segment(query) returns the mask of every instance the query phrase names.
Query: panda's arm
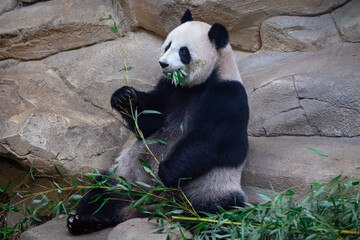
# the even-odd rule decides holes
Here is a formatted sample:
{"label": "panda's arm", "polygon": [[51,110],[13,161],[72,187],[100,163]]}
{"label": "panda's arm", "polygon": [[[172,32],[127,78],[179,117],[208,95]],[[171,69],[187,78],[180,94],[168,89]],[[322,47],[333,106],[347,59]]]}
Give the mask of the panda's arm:
{"label": "panda's arm", "polygon": [[184,136],[177,144],[169,156],[160,164],[159,171],[159,175],[166,186],[171,186],[176,187],[180,178],[190,178],[195,179],[205,174],[212,169],[216,167],[234,167],[244,162],[248,149],[247,127],[249,115],[246,93],[242,85],[236,83],[230,84],[228,83],[209,90],[203,98],[200,103],[202,107],[197,112],[191,121],[190,126],[185,126],[185,132]]}
{"label": "panda's arm", "polygon": [[[167,96],[166,85],[161,79],[159,83],[154,90],[147,92],[138,91],[131,87],[126,86],[121,88],[114,92],[111,98],[111,106],[118,111],[126,122],[130,130],[136,132],[135,127],[135,109],[137,114],[137,123],[139,127],[145,138],[149,136],[161,127],[163,123],[165,118],[164,111],[164,103]],[[156,111],[159,113],[147,113],[143,111],[150,110]],[[131,106],[129,100],[131,98]]]}

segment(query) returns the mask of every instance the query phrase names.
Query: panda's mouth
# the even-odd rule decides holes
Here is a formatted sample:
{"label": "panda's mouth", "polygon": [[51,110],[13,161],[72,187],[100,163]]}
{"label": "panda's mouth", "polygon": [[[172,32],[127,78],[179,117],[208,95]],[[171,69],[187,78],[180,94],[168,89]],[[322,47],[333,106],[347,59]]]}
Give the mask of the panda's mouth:
{"label": "panda's mouth", "polygon": [[170,79],[175,86],[176,88],[179,84],[182,88],[184,85],[184,81],[187,74],[184,70],[180,69],[172,72],[164,72],[168,79]]}

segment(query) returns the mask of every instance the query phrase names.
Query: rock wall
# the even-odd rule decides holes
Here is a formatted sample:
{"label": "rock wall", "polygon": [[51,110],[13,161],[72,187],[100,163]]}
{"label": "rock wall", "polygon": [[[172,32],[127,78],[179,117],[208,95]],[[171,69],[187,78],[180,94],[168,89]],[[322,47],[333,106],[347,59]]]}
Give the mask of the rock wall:
{"label": "rock wall", "polygon": [[[80,174],[89,171],[94,167],[107,168],[119,153],[129,136],[129,132],[123,125],[118,115],[112,111],[109,102],[112,92],[125,84],[125,72],[120,70],[126,65],[133,67],[128,76],[130,85],[145,90],[152,88],[161,72],[158,65],[159,49],[166,34],[179,24],[179,19],[186,8],[191,9],[195,19],[211,23],[220,22],[228,28],[237,61],[249,98],[251,113],[249,128],[251,146],[243,184],[265,188],[269,186],[269,181],[276,182],[279,190],[310,181],[315,178],[326,179],[343,171],[349,174],[359,174],[351,170],[359,164],[360,109],[360,0],[295,0],[290,2],[281,0],[211,1],[199,1],[121,0],[113,5],[111,0],[73,0],[25,1],[3,0],[0,5],[0,155],[29,168],[35,159],[35,169],[51,168],[53,162],[66,172]],[[328,161],[305,148],[313,146],[328,153]],[[108,29],[115,26],[113,21],[121,22],[122,38]],[[309,175],[310,170],[319,173]],[[333,167],[326,167],[330,161]],[[302,171],[293,171],[295,167]]]}

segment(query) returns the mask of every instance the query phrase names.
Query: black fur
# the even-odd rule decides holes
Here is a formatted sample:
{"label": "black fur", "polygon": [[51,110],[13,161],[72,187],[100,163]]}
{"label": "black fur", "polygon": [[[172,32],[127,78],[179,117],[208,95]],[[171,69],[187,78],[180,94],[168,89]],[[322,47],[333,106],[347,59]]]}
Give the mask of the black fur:
{"label": "black fur", "polygon": [[181,19],[181,24],[182,24],[189,21],[193,21],[193,18],[191,13],[189,9],[187,9]]}
{"label": "black fur", "polygon": [[186,47],[181,47],[179,51],[179,55],[182,62],[182,63],[186,64],[189,64],[191,60],[191,55],[188,48]]}
{"label": "black fur", "polygon": [[171,47],[172,41],[170,41],[170,43],[165,47],[165,51],[163,52],[165,52]]}
{"label": "black fur", "polygon": [[227,31],[225,27],[222,25],[218,23],[215,23],[211,28],[208,34],[210,41],[215,43],[216,49],[218,50],[222,48],[226,47],[229,41],[229,36]]}

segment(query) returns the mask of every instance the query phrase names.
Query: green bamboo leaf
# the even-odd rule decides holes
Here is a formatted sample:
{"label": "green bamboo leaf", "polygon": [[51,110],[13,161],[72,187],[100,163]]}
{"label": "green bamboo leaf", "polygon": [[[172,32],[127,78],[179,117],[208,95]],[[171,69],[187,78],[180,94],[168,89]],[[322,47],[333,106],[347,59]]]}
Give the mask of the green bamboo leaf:
{"label": "green bamboo leaf", "polygon": [[151,233],[153,234],[162,234],[164,230],[164,228],[160,228],[160,229],[154,232]]}
{"label": "green bamboo leaf", "polygon": [[180,69],[180,72],[185,76],[187,76],[187,74],[184,70]]}
{"label": "green bamboo leaf", "polygon": [[110,198],[106,198],[100,206],[96,211],[91,214],[95,215],[98,211],[100,211],[101,208],[105,205],[108,200],[110,200]]}
{"label": "green bamboo leaf", "polygon": [[184,131],[184,123],[182,123],[184,122],[180,123],[180,130],[183,135]]}
{"label": "green bamboo leaf", "polygon": [[290,196],[294,195],[294,191],[290,189],[286,190],[285,194],[286,196]]}
{"label": "green bamboo leaf", "polygon": [[164,145],[168,145],[167,144],[165,141],[158,139],[155,140]]}
{"label": "green bamboo leaf", "polygon": [[4,188],[3,192],[7,192],[7,191],[11,185],[12,184],[12,180],[10,179],[7,183],[5,188]]}
{"label": "green bamboo leaf", "polygon": [[315,191],[314,195],[315,197],[319,195],[324,192],[324,191],[326,187],[326,185],[325,185],[321,187],[316,191]]}
{"label": "green bamboo leaf", "polygon": [[45,201],[48,202],[49,202],[49,200],[47,196],[42,192],[40,192],[40,194]]}
{"label": "green bamboo leaf", "polygon": [[63,176],[56,165],[55,163],[54,165],[55,169],[58,174],[62,179],[63,177]]}
{"label": "green bamboo leaf", "polygon": [[144,187],[151,188],[151,186],[145,183],[138,181],[136,181],[136,183]]}
{"label": "green bamboo leaf", "polygon": [[342,176],[342,174],[339,174],[339,175],[332,179],[330,182],[331,183],[337,182]]}
{"label": "green bamboo leaf", "polygon": [[32,204],[36,205],[41,203],[41,200],[34,200],[33,199]]}
{"label": "green bamboo leaf", "polygon": [[257,193],[258,196],[265,201],[272,201],[269,197],[263,194],[259,193]]}
{"label": "green bamboo leaf", "polygon": [[170,211],[165,214],[165,215],[176,214],[182,214],[184,211],[180,209],[175,210],[171,211]]}
{"label": "green bamboo leaf", "polygon": [[328,155],[318,150],[308,147],[306,147],[307,151],[308,149],[309,151],[324,157],[328,157]]}
{"label": "green bamboo leaf", "polygon": [[135,202],[133,206],[136,207],[142,204],[142,203],[146,203],[150,198],[149,195],[146,194],[144,195],[136,202]]}
{"label": "green bamboo leaf", "polygon": [[30,172],[29,170],[30,175],[33,180],[34,181],[35,181],[33,173],[34,164],[34,160],[31,165]]}
{"label": "green bamboo leaf", "polygon": [[79,200],[83,198],[83,196],[81,195],[76,195],[74,194],[70,196],[69,200]]}
{"label": "green bamboo leaf", "polygon": [[77,187],[78,186],[75,176],[73,179],[72,177],[72,182],[74,187]]}
{"label": "green bamboo leaf", "polygon": [[157,209],[156,212],[158,215],[163,216],[164,214],[160,211],[162,210]]}
{"label": "green bamboo leaf", "polygon": [[62,188],[53,180],[54,185],[58,188],[58,193],[62,193]]}
{"label": "green bamboo leaf", "polygon": [[139,114],[163,114],[161,112],[154,110],[144,110]]}
{"label": "green bamboo leaf", "polygon": [[125,71],[129,71],[133,69],[133,67],[129,66],[126,67],[125,65],[125,67],[119,70],[119,72]]}

